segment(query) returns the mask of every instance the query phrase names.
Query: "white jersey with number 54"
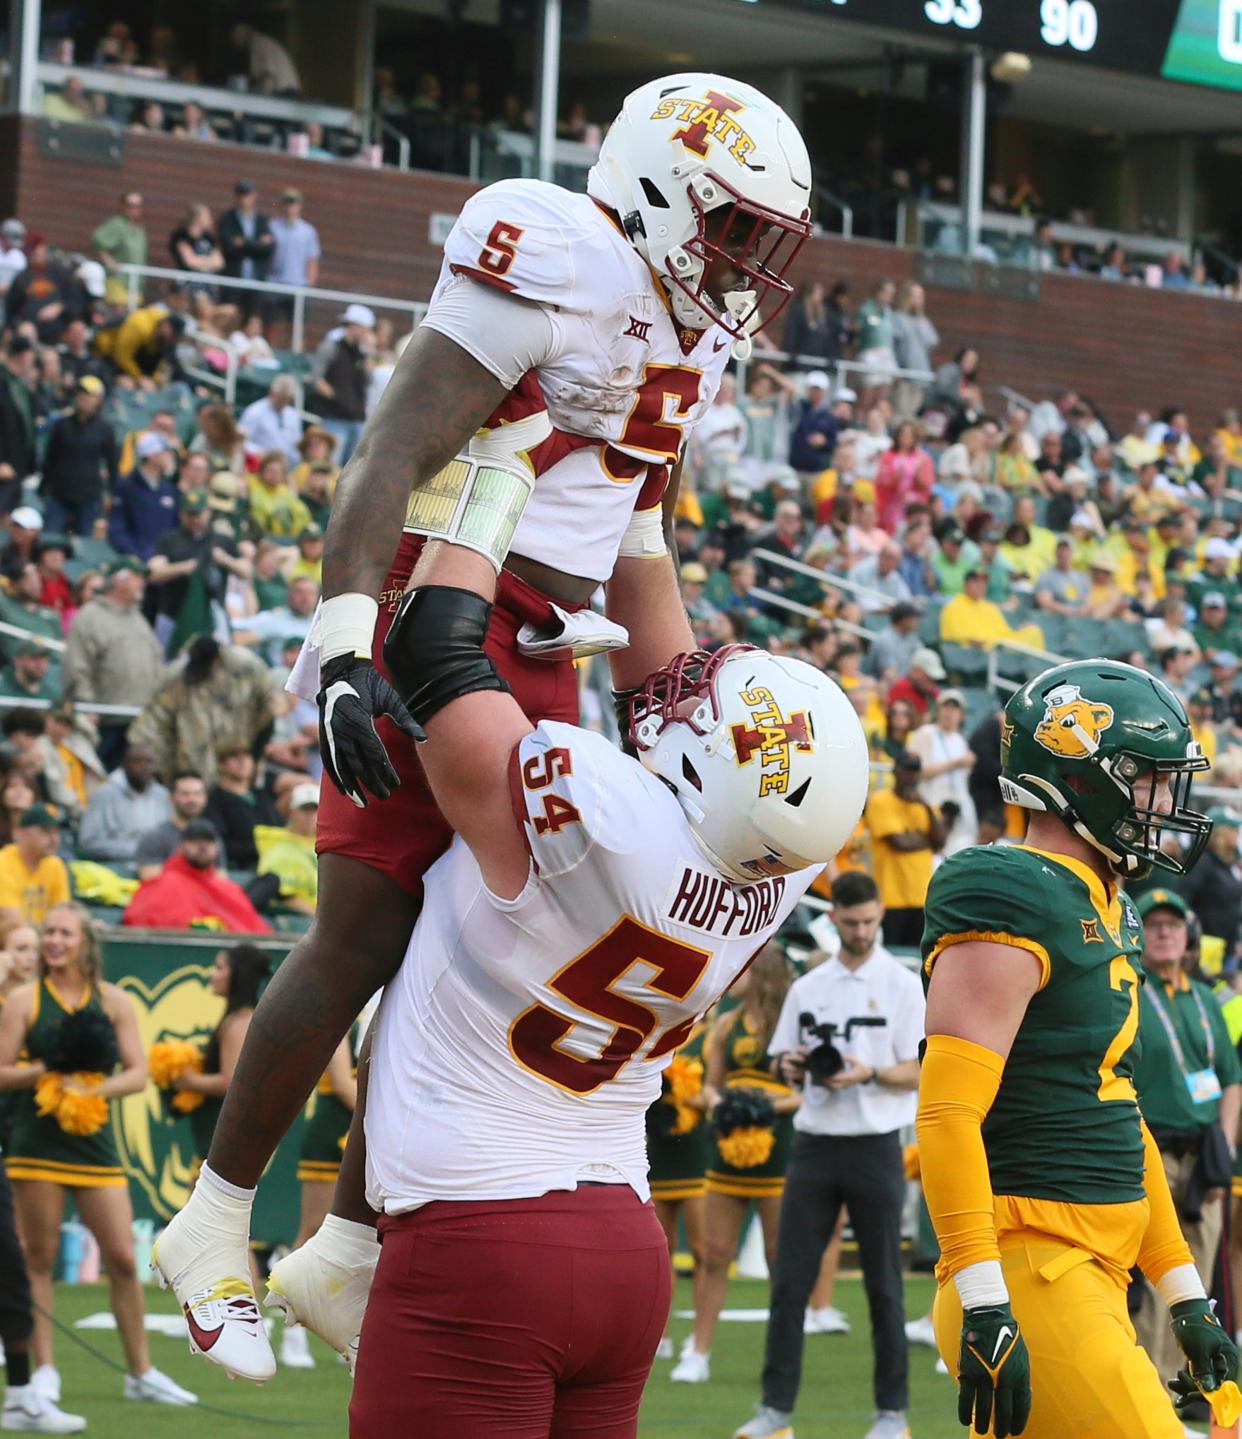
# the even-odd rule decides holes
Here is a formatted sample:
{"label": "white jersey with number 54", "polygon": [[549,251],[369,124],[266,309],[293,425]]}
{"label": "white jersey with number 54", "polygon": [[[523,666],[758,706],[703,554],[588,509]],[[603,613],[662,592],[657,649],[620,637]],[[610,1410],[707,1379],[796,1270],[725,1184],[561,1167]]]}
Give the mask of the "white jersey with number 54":
{"label": "white jersey with number 54", "polygon": [[[633,513],[659,504],[668,468],[715,395],[730,352],[730,338],[717,326],[691,332],[675,324],[662,286],[608,213],[591,199],[543,182],[523,179],[497,182],[468,200],[445,243],[444,264],[424,323],[453,339],[515,391],[495,418],[512,420],[545,406],[554,433],[532,456],[539,477],[512,546],[514,552],[601,582],[610,576],[622,535]],[[460,303],[459,286],[484,285],[513,298],[517,305],[491,307],[486,328]]]}
{"label": "white jersey with number 54", "polygon": [[375,1209],[396,1214],[435,1200],[515,1199],[592,1182],[624,1183],[648,1198],[645,1111],[659,1094],[662,1070],[692,1027],[783,922],[819,871],[819,866],[741,886],[725,880],[707,863],[674,796],[661,782],[595,732],[546,720],[515,749],[510,789],[532,853],[530,880],[516,900],[501,900],[487,890],[471,852],[459,838],[426,876],[424,905],[399,974],[387,988],[375,1028],[366,1120],[368,1198]]}

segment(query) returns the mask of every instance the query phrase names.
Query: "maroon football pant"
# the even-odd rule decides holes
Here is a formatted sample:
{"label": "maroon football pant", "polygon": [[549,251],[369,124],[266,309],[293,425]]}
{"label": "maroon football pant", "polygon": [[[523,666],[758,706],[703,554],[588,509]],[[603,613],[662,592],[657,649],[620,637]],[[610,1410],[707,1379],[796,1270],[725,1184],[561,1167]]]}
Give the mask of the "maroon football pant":
{"label": "maroon football pant", "polygon": [[671,1281],[667,1244],[650,1203],[642,1204],[627,1185],[603,1185],[512,1201],[435,1202],[403,1216],[380,1218],[382,1252],[366,1310],[350,1414],[350,1439],[635,1439],[642,1392],[667,1318]]}

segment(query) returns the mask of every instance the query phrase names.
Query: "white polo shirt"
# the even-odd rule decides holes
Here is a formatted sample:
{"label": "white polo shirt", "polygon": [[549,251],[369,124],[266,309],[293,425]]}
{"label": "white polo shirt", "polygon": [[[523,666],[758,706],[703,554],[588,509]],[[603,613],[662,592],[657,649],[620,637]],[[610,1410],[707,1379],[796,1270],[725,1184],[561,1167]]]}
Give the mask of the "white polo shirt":
{"label": "white polo shirt", "polygon": [[[836,1025],[835,1046],[868,1067],[887,1068],[915,1058],[924,1035],[924,998],[919,977],[877,945],[871,956],[853,972],[834,957],[793,983],[787,995],[769,1045],[770,1052],[785,1052],[815,1041],[807,1028],[805,1016],[813,1016],[812,1023]],[[918,1092],[888,1087],[873,1081],[837,1092],[806,1079],[802,1103],[794,1118],[795,1129],[811,1134],[841,1136],[881,1135],[914,1123]]]}

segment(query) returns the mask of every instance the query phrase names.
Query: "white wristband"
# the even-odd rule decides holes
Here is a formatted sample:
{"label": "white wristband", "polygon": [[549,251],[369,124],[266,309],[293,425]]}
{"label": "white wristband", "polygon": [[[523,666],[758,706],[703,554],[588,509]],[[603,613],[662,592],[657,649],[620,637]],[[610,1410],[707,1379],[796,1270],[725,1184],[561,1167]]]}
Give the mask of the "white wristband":
{"label": "white wristband", "polygon": [[662,508],[658,506],[652,509],[634,513],[620,540],[619,556],[646,559],[660,558],[668,553],[664,529]]}
{"label": "white wristband", "polygon": [[345,654],[352,654],[367,658],[371,656],[375,626],[378,615],[378,601],[362,593],[351,592],[323,600],[319,620],[321,664]]}
{"label": "white wristband", "polygon": [[1187,1300],[1198,1299],[1206,1299],[1206,1292],[1198,1271],[1193,1263],[1177,1266],[1169,1270],[1154,1284],[1165,1304],[1171,1308],[1173,1304]]}
{"label": "white wristband", "polygon": [[955,1274],[953,1278],[964,1310],[984,1306],[1005,1305],[1009,1303],[1009,1296],[1000,1262],[996,1260],[978,1262],[966,1266]]}

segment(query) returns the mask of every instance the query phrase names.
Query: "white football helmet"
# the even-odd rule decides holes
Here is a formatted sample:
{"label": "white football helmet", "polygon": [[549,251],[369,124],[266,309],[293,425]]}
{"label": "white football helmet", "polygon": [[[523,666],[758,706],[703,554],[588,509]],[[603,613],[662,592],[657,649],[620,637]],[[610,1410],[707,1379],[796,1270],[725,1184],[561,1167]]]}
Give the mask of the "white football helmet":
{"label": "white football helmet", "polygon": [[[812,171],[804,141],[792,120],[775,102],[748,84],[708,73],[684,73],[659,78],[630,93],[608,132],[588,177],[587,194],[615,212],[629,241],[655,271],[668,292],[675,317],[685,327],[703,329],[705,320],[723,327],[748,352],[748,337],[773,318],[793,292],[785,274],[811,231],[810,210]],[[710,267],[717,260],[728,263],[744,285],[718,298],[707,290]]]}
{"label": "white football helmet", "polygon": [[869,749],[860,721],[842,689],[812,665],[744,645],[731,645],[712,653],[685,653],[651,676],[631,702],[629,736],[643,765],[675,791],[699,844],[716,869],[743,883],[829,861],[843,848],[863,812],[869,781]]}

